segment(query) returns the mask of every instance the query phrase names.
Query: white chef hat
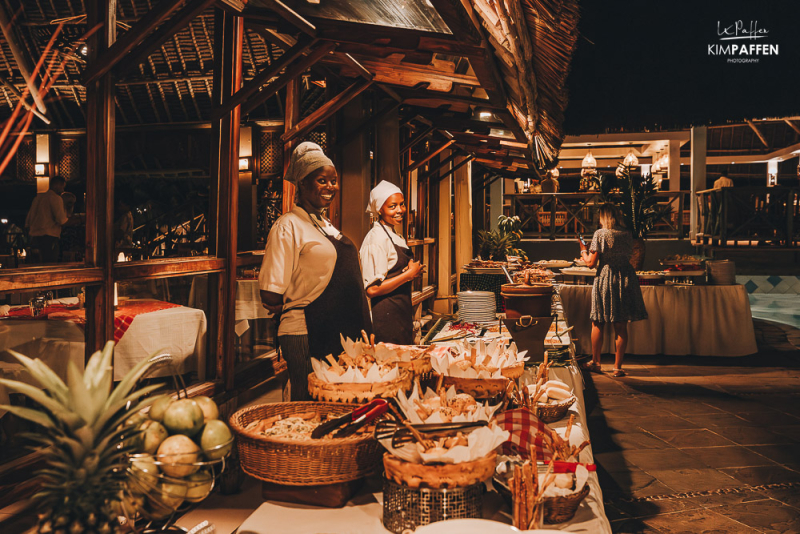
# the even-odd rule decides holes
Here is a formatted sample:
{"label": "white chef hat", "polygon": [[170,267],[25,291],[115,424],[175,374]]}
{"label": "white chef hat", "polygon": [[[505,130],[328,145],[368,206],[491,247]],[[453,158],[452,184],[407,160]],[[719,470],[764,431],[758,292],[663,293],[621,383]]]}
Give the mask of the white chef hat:
{"label": "white chef hat", "polygon": [[290,162],[283,179],[296,185],[315,170],[325,166],[333,166],[333,162],[324,153],[321,147],[315,143],[311,142],[303,142],[295,148],[291,156]]}
{"label": "white chef hat", "polygon": [[394,184],[390,182],[383,180],[376,187],[371,190],[369,203],[365,211],[379,217],[379,211],[388,198],[395,194],[399,193],[402,194],[401,189]]}

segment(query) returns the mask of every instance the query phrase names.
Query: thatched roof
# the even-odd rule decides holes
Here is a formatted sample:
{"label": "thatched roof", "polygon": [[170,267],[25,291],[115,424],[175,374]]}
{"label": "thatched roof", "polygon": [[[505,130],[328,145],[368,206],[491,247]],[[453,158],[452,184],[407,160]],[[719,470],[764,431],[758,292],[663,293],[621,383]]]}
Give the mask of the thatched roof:
{"label": "thatched roof", "polygon": [[[408,0],[401,6],[391,0],[333,0],[315,4],[300,0],[283,0],[301,23],[308,20],[316,43],[334,42],[337,49],[312,68],[316,79],[333,76],[343,85],[367,72],[380,92],[402,100],[402,112],[407,120],[418,114],[428,118],[441,133],[485,166],[504,171],[533,173],[551,164],[563,138],[561,127],[566,99],[564,84],[577,34],[576,0],[505,0],[506,10],[522,9],[525,21],[524,28],[532,49],[531,60],[523,70],[512,58],[508,39],[503,39],[501,23],[486,14],[498,7],[494,0],[474,0],[474,10],[460,0]],[[214,60],[214,9],[208,9],[165,42],[141,64],[122,69],[116,85],[117,126],[207,122],[211,120],[211,95]],[[31,65],[40,57],[59,20],[66,22],[53,53],[62,54],[87,31],[83,0],[8,0],[9,13],[16,18],[13,30]],[[225,0],[227,10],[238,5],[245,19],[243,57],[245,82],[265,70],[302,36],[300,24],[266,0],[251,0],[247,5]],[[50,91],[47,116],[53,129],[73,129],[85,126],[85,89],[80,83],[86,72],[86,62],[79,52],[70,56],[64,74]],[[0,85],[0,121],[9,116],[26,85],[7,43],[0,43],[0,75],[9,85]],[[117,0],[118,38],[159,3],[151,0]],[[281,119],[284,111],[280,92],[247,112],[246,119]],[[303,92],[304,115],[324,103],[326,93],[312,85]],[[536,96],[532,104],[525,96],[532,86]],[[33,127],[46,127],[38,118]]]}

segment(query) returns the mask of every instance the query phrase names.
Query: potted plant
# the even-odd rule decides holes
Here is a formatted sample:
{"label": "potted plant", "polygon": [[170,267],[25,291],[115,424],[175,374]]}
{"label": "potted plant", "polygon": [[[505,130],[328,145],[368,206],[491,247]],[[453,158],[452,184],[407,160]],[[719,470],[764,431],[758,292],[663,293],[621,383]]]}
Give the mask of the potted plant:
{"label": "potted plant", "polygon": [[36,473],[43,487],[34,497],[38,502],[39,519],[38,530],[39,534],[76,532],[87,533],[115,533],[120,531],[119,508],[127,478],[126,456],[133,448],[129,445],[140,430],[125,423],[131,416],[159,398],[144,398],[162,385],[150,385],[134,391],[136,384],[154,363],[152,359],[143,360],[113,389],[112,355],[114,343],[110,341],[102,351],[95,352],[82,372],[70,361],[66,384],[44,363],[9,350],[42,387],[37,387],[20,381],[0,379],[0,384],[9,390],[30,397],[41,409],[35,409],[19,406],[5,406],[1,408],[40,427],[40,431],[25,436],[42,446],[41,452],[48,466]]}
{"label": "potted plant", "polygon": [[616,173],[617,178],[616,183],[621,192],[620,205],[624,224],[634,237],[634,251],[630,262],[637,270],[641,270],[644,263],[645,253],[645,239],[658,221],[670,214],[673,209],[669,206],[658,205],[657,190],[656,184],[651,174],[638,177],[632,176],[630,167],[620,163]]}
{"label": "potted plant", "polygon": [[507,256],[518,256],[523,260],[527,261],[527,255],[522,249],[516,248],[522,237],[521,222],[518,216],[510,217],[500,215],[498,218],[498,229],[490,231],[482,230],[478,232],[478,252],[481,258],[497,261],[507,261]]}

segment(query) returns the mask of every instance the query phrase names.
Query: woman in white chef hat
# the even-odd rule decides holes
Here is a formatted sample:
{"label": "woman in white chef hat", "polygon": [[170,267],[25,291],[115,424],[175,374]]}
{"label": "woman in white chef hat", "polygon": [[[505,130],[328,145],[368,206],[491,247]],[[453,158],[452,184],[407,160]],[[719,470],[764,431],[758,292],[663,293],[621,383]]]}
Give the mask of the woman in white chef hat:
{"label": "woman in white chef hat", "polygon": [[295,207],[276,221],[270,231],[259,277],[262,304],[279,318],[278,339],[282,354],[287,363],[291,386],[291,400],[305,400],[309,398],[307,378],[312,371],[310,357],[323,359],[329,354],[339,354],[342,350],[340,334],[353,339],[360,338],[362,330],[372,333],[369,310],[361,275],[358,250],[351,240],[339,232],[321,212],[331,204],[339,188],[338,176],[332,162],[315,143],[303,142],[294,151],[284,179],[297,186],[297,201]]}
{"label": "woman in white chef hat", "polygon": [[363,241],[360,251],[364,286],[371,303],[373,326],[376,340],[391,343],[409,345],[414,343],[413,314],[411,301],[412,281],[423,274],[424,266],[419,262],[414,260],[412,252],[403,238],[395,232],[395,227],[402,224],[406,208],[403,193],[396,185],[382,180],[371,192],[367,211],[377,219]]}

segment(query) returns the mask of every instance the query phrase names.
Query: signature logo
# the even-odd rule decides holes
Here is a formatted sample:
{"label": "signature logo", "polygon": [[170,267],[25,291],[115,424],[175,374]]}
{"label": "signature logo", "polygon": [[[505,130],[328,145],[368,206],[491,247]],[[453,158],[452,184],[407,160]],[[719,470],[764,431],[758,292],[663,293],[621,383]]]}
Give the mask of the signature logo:
{"label": "signature logo", "polygon": [[717,21],[716,35],[719,42],[707,45],[707,55],[724,57],[727,63],[759,63],[762,56],[779,55],[779,45],[758,41],[769,37],[769,30],[760,26],[757,20],[746,21],[739,20],[732,22]]}

